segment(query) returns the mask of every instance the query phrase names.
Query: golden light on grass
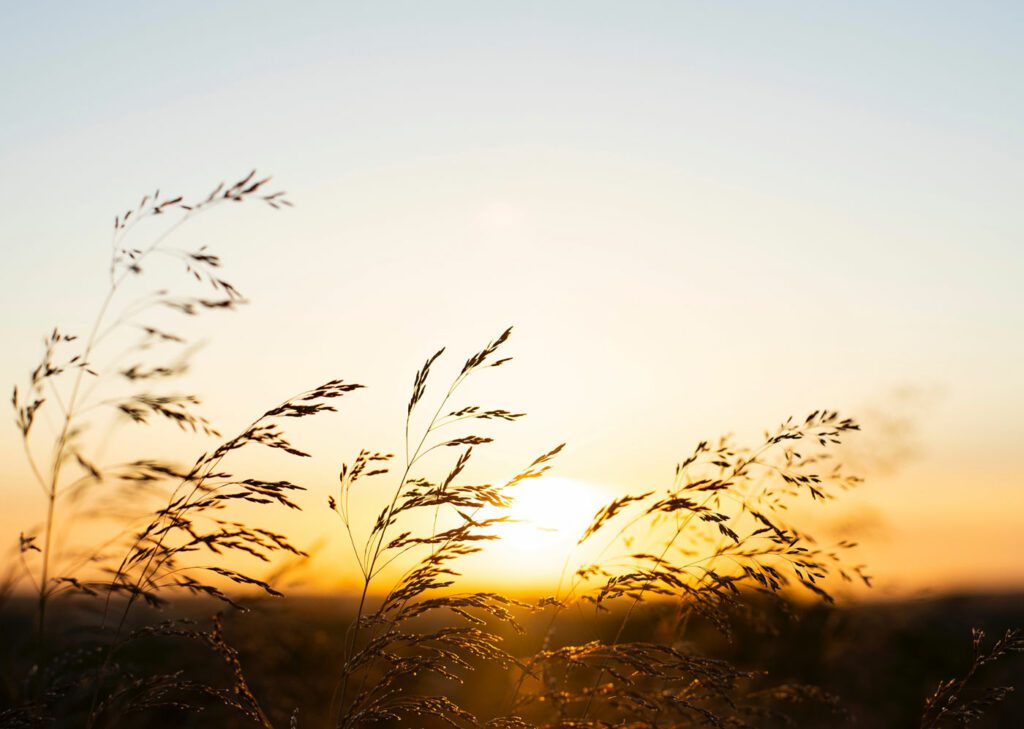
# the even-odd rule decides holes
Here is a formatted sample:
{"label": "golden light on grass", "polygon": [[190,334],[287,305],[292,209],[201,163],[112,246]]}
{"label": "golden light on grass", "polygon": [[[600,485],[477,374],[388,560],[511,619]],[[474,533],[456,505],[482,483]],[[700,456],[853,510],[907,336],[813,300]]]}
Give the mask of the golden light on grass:
{"label": "golden light on grass", "polygon": [[[249,683],[249,658],[229,643],[222,621],[270,598],[282,599],[290,573],[308,563],[310,532],[292,520],[296,514],[330,516],[348,551],[347,574],[356,576],[329,603],[336,630],[314,671],[325,678],[305,700],[316,725],[344,729],[391,726],[521,729],[749,724],[795,697],[828,706],[834,702],[817,687],[785,683],[762,688],[743,667],[689,648],[690,616],[724,636],[766,597],[794,604],[793,592],[831,604],[833,582],[872,584],[863,564],[852,562],[854,541],[818,541],[802,525],[814,521],[799,505],[824,506],[861,482],[834,459],[846,437],[860,430],[858,422],[828,409],[788,418],[749,445],[729,437],[698,441],[662,483],[635,476],[628,492],[552,474],[566,442],[477,480],[473,457],[526,415],[511,403],[478,399],[466,381],[513,361],[511,326],[468,355],[437,348],[415,373],[404,415],[404,439],[392,452],[347,444],[347,454],[322,456],[288,431],[295,420],[345,411],[364,386],[336,377],[282,401],[254,405],[248,426],[221,434],[199,412],[200,398],[169,385],[188,371],[164,350],[189,346],[181,322],[171,331],[146,318],[154,305],[190,318],[210,310],[233,310],[246,299],[220,276],[220,259],[205,249],[177,248],[170,234],[211,206],[249,201],[288,207],[282,192],[265,194],[254,172],[191,202],[154,193],[115,219],[107,294],[85,339],[55,328],[45,340],[41,361],[12,393],[16,426],[44,499],[42,526],[19,532],[16,569],[0,576],[0,603],[23,583],[35,629],[14,654],[28,657],[14,674],[27,689],[9,711],[0,697],[0,725],[36,726],[74,715],[88,729],[114,727],[122,715],[166,706],[194,712],[210,705],[262,729],[299,725],[299,700],[274,695],[276,709],[263,710],[264,681]],[[951,716],[975,716],[1010,691],[998,688],[978,703],[960,692],[977,667],[1024,650],[1022,633],[1009,631],[989,648],[976,632],[973,664],[965,678],[941,684],[926,705],[921,726],[943,726]],[[183,640],[227,670],[207,685],[179,670],[138,678],[149,666],[122,669],[128,650],[154,641]],[[139,453],[113,462],[103,448],[112,429],[170,426],[203,440],[174,461]],[[159,289],[140,303],[123,297],[154,263],[159,253],[184,262],[181,289]],[[104,545],[66,546],[67,526],[92,521],[100,513],[126,527]],[[218,612],[206,622],[161,619],[154,611],[184,597]],[[103,366],[104,338],[112,330],[125,339],[133,360]],[[96,643],[64,652],[62,635],[80,622]],[[169,221],[164,231],[143,243],[134,221],[156,217]],[[301,478],[305,461],[320,462],[333,479]],[[117,383],[118,397],[99,400],[88,382]],[[96,408],[105,408],[112,424],[99,436]],[[309,658],[300,642],[272,651]],[[78,603],[93,606],[62,624]],[[88,652],[96,663],[81,669],[78,657]]]}

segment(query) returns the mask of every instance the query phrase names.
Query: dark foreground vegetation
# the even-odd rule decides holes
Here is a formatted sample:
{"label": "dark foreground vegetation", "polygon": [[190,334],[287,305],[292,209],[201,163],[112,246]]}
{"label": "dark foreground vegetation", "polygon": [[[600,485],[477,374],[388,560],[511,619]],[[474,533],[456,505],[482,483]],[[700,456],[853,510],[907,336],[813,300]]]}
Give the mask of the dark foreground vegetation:
{"label": "dark foreground vegetation", "polygon": [[[790,723],[775,719],[753,725],[815,727],[918,727],[925,701],[942,680],[965,675],[971,663],[971,629],[981,625],[991,637],[1024,622],[1024,594],[996,596],[970,595],[839,607],[760,603],[737,617],[731,639],[700,619],[692,623],[688,651],[730,661],[743,670],[771,672],[772,681],[818,687],[830,696],[798,697],[787,705]],[[259,600],[248,613],[230,612],[223,616],[225,636],[238,651],[252,690],[269,708],[269,720],[276,726],[288,726],[296,707],[301,726],[325,726],[328,718],[321,698],[332,691],[333,662],[357,605],[354,601],[293,597],[282,600]],[[167,638],[149,644],[134,660],[151,676],[177,670],[215,685],[229,685],[219,662],[211,662],[207,648],[190,640]],[[510,674],[499,669],[468,674],[465,684],[447,684],[427,675],[411,680],[408,690],[444,693],[473,712],[484,715],[510,696]],[[11,675],[23,675],[31,660],[32,605],[22,599],[5,612],[2,623],[4,680],[0,716],[18,692],[9,682]],[[126,719],[124,726],[177,727],[249,727],[250,721],[210,699],[200,713],[194,706],[177,711],[162,708]],[[969,693],[975,699],[994,687],[1020,684],[1024,669],[1024,659],[1018,657],[989,666],[981,672]],[[983,727],[1024,726],[1024,693],[1012,694],[972,726]],[[630,639],[668,640],[664,625],[671,612],[667,605],[651,605],[645,608]],[[530,637],[544,620],[540,614],[526,621],[527,636],[504,630],[505,648],[516,655],[537,650]],[[208,605],[196,601],[180,604],[174,615],[209,626]],[[587,631],[570,618],[553,640],[572,643]],[[62,638],[72,644],[78,639],[72,615],[61,617]],[[393,726],[445,726],[444,721],[425,719],[410,723],[394,721]],[[603,631],[606,640],[614,632],[616,616],[605,617]],[[173,616],[164,613],[151,618],[165,621]]]}
{"label": "dark foreground vegetation", "polygon": [[[935,727],[1011,721],[1020,706],[1008,700],[1024,638],[1014,630],[1018,599],[836,608],[830,590],[841,581],[871,584],[870,573],[855,561],[856,543],[815,540],[813,523],[793,523],[791,506],[801,501],[824,508],[861,480],[845,472],[835,455],[859,424],[828,409],[785,419],[750,445],[723,438],[698,441],[657,484],[634,484],[597,511],[571,554],[544,556],[567,564],[557,591],[528,600],[466,586],[460,574],[465,556],[486,551],[522,483],[554,469],[564,444],[554,445],[509,473],[480,476],[472,456],[525,416],[511,407],[465,401],[464,383],[509,362],[509,328],[463,359],[438,350],[419,367],[393,444],[342,443],[329,465],[339,476],[329,483],[298,483],[293,461],[312,457],[288,430],[300,418],[324,424],[364,387],[340,378],[297,391],[282,403],[258,403],[224,434],[200,413],[200,398],[180,389],[190,349],[185,318],[238,308],[246,298],[221,276],[221,259],[206,249],[175,248],[172,233],[208,209],[244,202],[288,208],[287,199],[253,174],[194,200],[154,193],[115,219],[105,296],[84,336],[55,329],[44,341],[42,358],[12,395],[15,423],[44,508],[31,514],[0,574],[0,726],[7,727],[381,727],[536,729],[817,726],[834,725]],[[354,592],[305,601],[284,596],[279,577],[307,557],[309,529],[282,530],[280,513],[329,515],[350,552],[341,569],[359,585]],[[118,434],[138,427],[177,428],[195,437],[175,458],[120,448]],[[180,288],[151,288],[148,272],[169,264],[186,278]]]}

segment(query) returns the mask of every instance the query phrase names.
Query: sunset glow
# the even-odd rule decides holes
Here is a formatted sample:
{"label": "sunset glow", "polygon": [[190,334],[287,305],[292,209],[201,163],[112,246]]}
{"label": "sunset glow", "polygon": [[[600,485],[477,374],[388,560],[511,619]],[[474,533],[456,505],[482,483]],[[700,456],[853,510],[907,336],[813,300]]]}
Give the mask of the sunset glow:
{"label": "sunset glow", "polygon": [[526,560],[541,559],[547,572],[551,564],[542,555],[567,555],[606,499],[605,495],[595,487],[580,481],[556,476],[548,476],[526,482],[517,487],[513,505],[508,511],[509,522],[495,528],[494,532],[501,540],[492,554],[497,559],[520,559],[524,569],[529,570]]}
{"label": "sunset glow", "polygon": [[1024,692],[1009,693],[1024,645],[1024,414],[1024,94],[1024,4],[960,3],[471,2],[137,3],[9,3],[0,26],[0,244],[1,378],[7,415],[0,415],[0,726],[105,729],[523,729],[730,726],[833,726],[842,712],[851,726],[938,729],[1002,706],[991,726],[1024,726]]}

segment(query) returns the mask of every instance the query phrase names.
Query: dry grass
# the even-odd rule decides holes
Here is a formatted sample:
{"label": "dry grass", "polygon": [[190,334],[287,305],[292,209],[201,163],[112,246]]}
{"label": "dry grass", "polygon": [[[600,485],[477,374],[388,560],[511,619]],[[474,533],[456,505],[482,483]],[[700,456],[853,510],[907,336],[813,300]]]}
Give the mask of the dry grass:
{"label": "dry grass", "polygon": [[[430,356],[415,376],[407,410],[401,456],[364,448],[342,466],[334,491],[313,497],[335,512],[362,582],[354,618],[337,641],[329,687],[314,714],[330,729],[371,726],[540,727],[609,727],[766,726],[783,720],[791,707],[813,702],[841,715],[840,701],[813,686],[772,680],[771,674],[700,654],[687,639],[693,620],[704,621],[728,636],[750,593],[782,600],[797,589],[828,603],[831,577],[871,584],[863,566],[848,561],[854,543],[824,544],[787,516],[796,501],[828,502],[859,482],[832,460],[835,448],[858,424],[827,409],[787,420],[750,448],[725,440],[702,442],[677,465],[669,483],[619,496],[598,511],[566,563],[558,593],[529,603],[493,592],[466,591],[461,587],[460,560],[487,548],[522,482],[552,469],[562,444],[532,460],[523,470],[491,483],[468,482],[464,475],[475,450],[492,441],[472,428],[486,421],[516,423],[524,413],[460,402],[465,381],[506,363],[511,328],[467,358],[453,380],[435,391],[434,370],[445,350]],[[335,379],[266,410],[238,433],[181,464],[143,455],[116,463],[104,462],[95,429],[169,423],[205,439],[222,437],[199,412],[199,398],[169,388],[187,371],[188,337],[147,320],[153,311],[170,310],[186,316],[238,307],[245,299],[220,273],[221,259],[208,251],[173,248],[173,232],[207,209],[228,202],[260,201],[274,208],[290,205],[282,193],[264,194],[267,181],[252,174],[193,203],[156,193],[115,219],[107,295],[83,340],[55,329],[45,340],[42,360],[12,399],[25,453],[46,504],[40,527],[23,532],[0,590],[0,603],[19,586],[35,594],[34,634],[27,654],[8,641],[0,726],[145,726],[161,713],[210,711],[212,726],[225,708],[238,726],[308,726],[295,706],[264,708],[217,616],[205,623],[155,619],[153,611],[179,595],[192,595],[231,610],[245,610],[239,587],[279,597],[275,579],[240,569],[235,555],[259,565],[307,555],[302,546],[273,528],[276,509],[301,510],[303,485],[236,471],[232,465],[240,451],[266,447],[289,459],[311,457],[287,437],[286,422],[334,411],[339,400],[362,386]],[[924,707],[922,728],[970,722],[1006,691],[972,695],[967,684],[983,666],[1022,648],[1019,633],[1010,633],[987,652],[976,635],[974,661],[965,678],[942,683]],[[99,509],[120,519],[120,532],[103,545],[63,545],[54,535]],[[182,291],[162,289],[126,301],[125,296],[161,258],[185,264]],[[452,688],[475,674],[488,676],[486,708],[459,704]],[[54,603],[84,605],[88,619],[76,618],[74,635],[53,626]],[[181,665],[181,640],[218,659],[201,667]],[[380,499],[373,512],[352,511],[350,494],[366,488]],[[141,221],[158,218],[169,222],[146,243],[135,243]],[[655,635],[637,626],[653,608],[660,617]],[[429,453],[449,455],[447,468],[426,465]],[[116,383],[116,396],[98,396],[104,382]],[[514,652],[506,647],[509,633],[519,634]],[[127,336],[132,346],[110,358]]]}
{"label": "dry grass", "polygon": [[972,632],[972,660],[968,669],[962,677],[940,682],[932,695],[926,700],[921,720],[921,729],[955,726],[969,726],[981,718],[990,708],[1004,700],[1014,689],[1008,686],[975,689],[970,685],[978,672],[986,666],[1012,654],[1024,652],[1024,630],[1009,630],[988,649],[984,648],[985,632],[976,628]]}

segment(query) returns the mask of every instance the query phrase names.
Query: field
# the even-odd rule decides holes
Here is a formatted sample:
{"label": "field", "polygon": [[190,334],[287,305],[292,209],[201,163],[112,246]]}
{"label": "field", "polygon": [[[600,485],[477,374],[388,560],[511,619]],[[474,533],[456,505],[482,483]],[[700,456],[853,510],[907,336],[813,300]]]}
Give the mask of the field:
{"label": "field", "polygon": [[[924,701],[941,680],[962,674],[971,661],[970,628],[983,625],[993,636],[1024,621],[1024,597],[978,595],[838,607],[808,606],[767,609],[760,604],[756,623],[740,618],[730,641],[710,626],[693,624],[686,650],[727,660],[744,669],[770,671],[758,685],[793,683],[818,686],[832,696],[828,701],[807,698],[779,705],[797,727],[918,726]],[[345,630],[356,606],[353,602],[320,598],[289,598],[282,601],[264,600],[253,603],[251,613],[225,615],[225,633],[238,650],[251,688],[263,703],[274,726],[287,726],[296,708],[300,726],[323,726],[326,720],[325,697],[329,697]],[[465,674],[463,685],[431,679],[410,682],[409,690],[443,693],[485,717],[510,699],[510,674],[486,668]],[[178,669],[215,683],[226,680],[205,649],[188,640],[167,639],[134,658],[153,675]],[[203,712],[156,710],[127,721],[127,725],[160,727],[251,726],[235,713],[209,702]],[[1015,727],[1024,717],[1024,703],[1017,693],[974,725],[980,727]],[[1019,658],[988,669],[973,690],[1018,683],[1023,664]],[[642,615],[631,639],[661,639],[667,606],[651,605]],[[25,636],[31,633],[31,606],[23,602],[4,613],[4,636]],[[28,641],[5,642],[3,659],[7,678],[31,650]],[[568,621],[553,638],[555,643],[580,637],[586,617]],[[527,653],[536,649],[531,640],[505,631],[506,648],[514,653]],[[202,622],[206,616],[205,604],[184,604],[174,614]],[[18,690],[5,681],[4,703],[8,705]],[[790,725],[780,719],[754,723],[758,726]],[[424,720],[414,726],[445,726],[445,722]],[[614,628],[609,617],[602,630],[607,639]],[[533,616],[526,625],[537,627],[543,616]]]}

